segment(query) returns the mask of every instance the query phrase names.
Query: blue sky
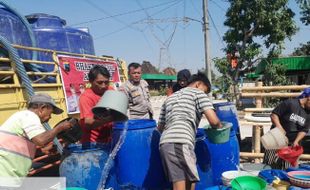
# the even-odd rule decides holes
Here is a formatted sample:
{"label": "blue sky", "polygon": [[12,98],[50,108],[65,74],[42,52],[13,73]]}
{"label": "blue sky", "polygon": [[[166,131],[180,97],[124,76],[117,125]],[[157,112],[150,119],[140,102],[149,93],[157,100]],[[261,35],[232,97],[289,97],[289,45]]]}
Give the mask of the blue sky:
{"label": "blue sky", "polygon": [[[21,14],[26,15],[36,13],[44,13],[58,16],[66,20],[67,26],[78,27],[88,27],[94,40],[96,55],[109,55],[124,59],[127,63],[134,62],[150,61],[155,66],[162,68],[170,66],[180,69],[187,68],[194,72],[204,67],[204,46],[202,28],[200,21],[202,20],[202,0],[92,0],[11,0],[7,2]],[[211,58],[225,56],[221,50],[224,46],[222,37],[226,30],[223,24],[228,3],[223,0],[209,0],[210,28],[210,51]],[[309,41],[308,35],[310,27],[302,25],[299,20],[299,11],[294,0],[290,0],[290,6],[296,13],[295,19],[301,28],[299,32],[294,36],[291,42],[287,41],[285,45],[286,47],[284,54],[291,53],[299,44]],[[184,17],[191,18],[184,22]]]}

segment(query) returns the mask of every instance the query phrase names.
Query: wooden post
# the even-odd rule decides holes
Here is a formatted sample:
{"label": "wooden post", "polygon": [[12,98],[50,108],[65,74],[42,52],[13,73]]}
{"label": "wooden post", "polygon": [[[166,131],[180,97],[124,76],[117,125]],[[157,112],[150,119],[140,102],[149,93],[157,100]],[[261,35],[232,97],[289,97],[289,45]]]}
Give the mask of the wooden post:
{"label": "wooden post", "polygon": [[[252,128],[252,152],[255,153],[259,153],[261,152],[260,139],[262,132],[261,134],[263,127],[259,125],[254,125]],[[256,108],[262,108],[263,97],[255,97],[256,104]],[[263,86],[263,82],[257,82],[256,85],[257,87],[261,87]],[[261,159],[257,158],[255,159],[255,163],[259,163]],[[259,93],[261,93],[261,91],[256,92]]]}

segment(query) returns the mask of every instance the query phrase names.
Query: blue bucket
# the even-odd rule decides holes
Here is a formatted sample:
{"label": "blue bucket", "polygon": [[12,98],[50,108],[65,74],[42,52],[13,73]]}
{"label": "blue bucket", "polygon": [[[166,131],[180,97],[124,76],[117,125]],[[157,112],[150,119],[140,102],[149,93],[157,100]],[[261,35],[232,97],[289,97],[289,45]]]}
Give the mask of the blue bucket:
{"label": "blue bucket", "polygon": [[221,103],[217,103],[213,104],[214,107],[217,115],[220,121],[224,122],[228,122],[233,124],[232,128],[235,132],[236,134],[240,134],[239,129],[239,125],[237,111],[235,104],[231,102],[225,102]]}
{"label": "blue bucket", "polygon": [[[84,188],[88,190],[97,190],[98,184],[99,184],[103,169],[109,155],[111,145],[107,144],[93,143],[87,143],[83,144],[71,144],[65,151],[66,156],[63,160],[60,166],[59,171],[61,177],[66,177],[66,187],[76,187]],[[114,189],[118,189],[117,185],[114,168],[110,170],[109,176],[107,180],[106,187],[113,187]]]}
{"label": "blue bucket", "polygon": [[[199,163],[198,160],[207,160],[211,162],[210,165],[211,165],[210,169],[212,174],[213,185],[222,185],[221,175],[223,172],[231,170],[236,170],[238,165],[240,161],[239,156],[239,146],[235,131],[231,131],[229,141],[225,143],[219,144],[215,144],[210,142],[206,135],[205,129],[198,129],[196,139],[197,143],[197,138],[203,139],[203,142],[207,145],[203,147],[208,149],[208,153],[202,154],[198,154],[198,148],[196,144],[196,150],[197,164]],[[203,187],[207,187],[211,184],[210,179],[201,175],[199,184],[206,185]],[[198,166],[198,173],[206,173],[210,177],[211,174],[208,174],[209,170],[202,171]]]}
{"label": "blue bucket", "polygon": [[[115,161],[117,179],[120,189],[164,189],[167,185],[167,184],[161,162],[159,151],[159,146],[160,134],[156,129],[155,131],[156,124],[155,120],[128,120],[128,130],[124,142],[120,148],[116,156]],[[125,126],[125,123],[115,123],[113,130],[112,144],[116,145]]]}

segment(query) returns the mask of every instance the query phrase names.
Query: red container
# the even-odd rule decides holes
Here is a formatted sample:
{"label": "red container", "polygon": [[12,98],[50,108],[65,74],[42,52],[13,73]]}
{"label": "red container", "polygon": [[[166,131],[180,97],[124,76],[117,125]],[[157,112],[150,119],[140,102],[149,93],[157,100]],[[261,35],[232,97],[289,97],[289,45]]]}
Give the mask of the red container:
{"label": "red container", "polygon": [[299,157],[303,152],[303,147],[301,146],[297,146],[293,147],[287,146],[289,147],[286,147],[279,149],[277,153],[279,157],[288,162],[294,167],[295,167],[299,164],[298,163],[297,161]]}

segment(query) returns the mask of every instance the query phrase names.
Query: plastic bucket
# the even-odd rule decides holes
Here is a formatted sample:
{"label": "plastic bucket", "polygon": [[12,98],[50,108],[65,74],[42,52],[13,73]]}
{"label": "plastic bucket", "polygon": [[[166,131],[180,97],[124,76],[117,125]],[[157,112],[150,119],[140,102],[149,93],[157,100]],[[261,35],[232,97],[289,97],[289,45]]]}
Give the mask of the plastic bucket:
{"label": "plastic bucket", "polygon": [[209,127],[206,130],[207,135],[210,142],[217,144],[225,143],[225,142],[229,141],[230,133],[232,125],[232,123],[224,122],[222,122],[223,127],[218,129]]}
{"label": "plastic bucket", "polygon": [[[84,188],[88,190],[96,190],[101,178],[103,169],[109,155],[111,145],[107,144],[93,143],[86,143],[84,144],[71,144],[65,151],[65,157],[60,165],[59,172],[61,177],[66,177],[66,187]],[[107,180],[106,187],[113,187],[114,189],[118,189],[115,174],[113,166],[110,171],[109,176]]]}
{"label": "plastic bucket", "polygon": [[[196,146],[195,150],[197,159],[197,165],[198,171],[200,178],[200,182],[198,182],[196,186],[200,185],[206,187],[207,187],[211,184],[216,185],[221,185],[222,181],[221,177],[223,172],[233,170],[237,170],[237,166],[239,165],[239,145],[238,140],[233,129],[230,133],[229,140],[225,143],[217,144],[211,143],[206,134],[205,129],[199,128],[197,132],[196,141]],[[207,150],[202,151],[197,148],[197,138],[202,139],[206,146],[203,147]]]}
{"label": "plastic bucket", "polygon": [[231,181],[236,178],[241,176],[245,176],[250,175],[247,172],[235,170],[231,170],[233,171],[227,171],[222,173],[222,179],[223,185],[228,186],[230,186],[231,185]]}
{"label": "plastic bucket", "polygon": [[[156,130],[156,120],[140,119],[142,120],[128,120],[127,124],[128,128],[125,139],[116,156],[115,161],[116,171],[118,182],[120,189],[165,189],[166,186],[168,186],[162,166],[159,150],[160,133]],[[116,144],[118,141],[123,131],[126,123],[115,123],[113,130],[112,144]]]}
{"label": "plastic bucket", "polygon": [[239,134],[239,126],[237,110],[235,104],[232,102],[223,102],[219,103],[214,103],[213,105],[215,109],[217,115],[221,122],[222,121],[232,123],[232,129],[236,132],[234,133]]}
{"label": "plastic bucket", "polygon": [[269,131],[264,135],[261,137],[261,141],[265,149],[278,149],[284,147],[288,145],[288,140],[287,138],[281,130],[277,126]]}
{"label": "plastic bucket", "polygon": [[57,136],[59,138],[61,138],[70,143],[74,143],[78,141],[82,136],[82,130],[79,124],[77,119],[68,117],[70,118],[66,118],[56,124],[54,127],[55,129],[55,127],[63,122],[68,121],[72,123],[73,125],[74,126],[70,129],[65,131],[60,132]]}
{"label": "plastic bucket", "polygon": [[92,111],[95,115],[100,117],[101,115],[106,113],[108,111],[113,117],[114,121],[124,121],[128,120],[127,113],[128,103],[128,99],[124,92],[111,90],[109,90],[104,93],[102,97],[99,101],[93,109],[92,107]]}
{"label": "plastic bucket", "polygon": [[240,176],[242,177],[238,177],[233,180],[232,179],[231,185],[233,190],[265,190],[267,185],[267,183],[262,179],[258,177],[250,176]]}

